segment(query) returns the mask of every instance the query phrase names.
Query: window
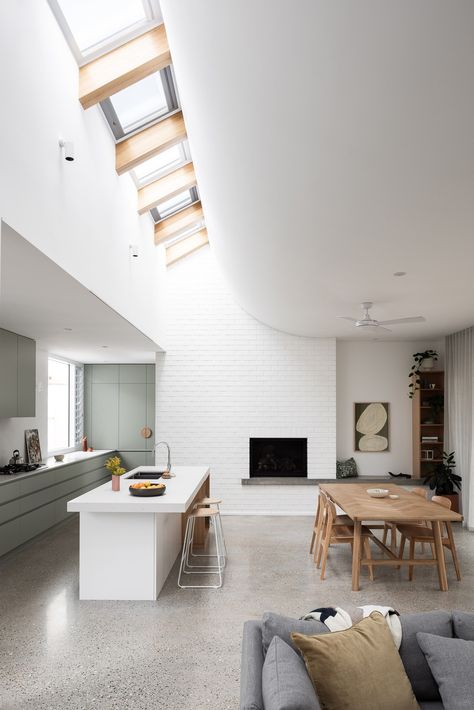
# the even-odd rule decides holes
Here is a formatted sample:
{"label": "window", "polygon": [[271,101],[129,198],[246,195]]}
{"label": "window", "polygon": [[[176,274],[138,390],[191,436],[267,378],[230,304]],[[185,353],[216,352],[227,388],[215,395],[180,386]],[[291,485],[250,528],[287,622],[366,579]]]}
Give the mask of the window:
{"label": "window", "polygon": [[195,202],[199,199],[197,188],[194,187],[176,195],[168,200],[164,201],[150,211],[151,213],[156,223],[157,222],[177,212]]}
{"label": "window", "polygon": [[73,449],[79,446],[83,431],[83,368],[79,365],[55,358],[49,358],[48,363],[48,449],[49,453]]}
{"label": "window", "polygon": [[116,139],[119,140],[173,112],[179,107],[172,73],[170,66],[166,68],[147,77],[118,92],[102,102],[101,106],[108,122]]}
{"label": "window", "polygon": [[137,166],[132,172],[133,177],[138,187],[141,187],[161,177],[167,173],[189,162],[190,158],[188,143],[184,142],[170,148],[162,152]]}
{"label": "window", "polygon": [[163,22],[158,0],[49,0],[52,9],[78,62],[82,64],[93,59]]}

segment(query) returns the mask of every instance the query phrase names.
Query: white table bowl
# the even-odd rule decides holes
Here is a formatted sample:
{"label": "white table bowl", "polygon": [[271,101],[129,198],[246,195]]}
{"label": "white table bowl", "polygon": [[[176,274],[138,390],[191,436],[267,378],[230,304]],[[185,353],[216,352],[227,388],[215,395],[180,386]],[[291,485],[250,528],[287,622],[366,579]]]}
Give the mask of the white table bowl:
{"label": "white table bowl", "polygon": [[366,490],[370,497],[377,498],[384,498],[388,496],[389,494],[389,490],[380,488],[371,488]]}

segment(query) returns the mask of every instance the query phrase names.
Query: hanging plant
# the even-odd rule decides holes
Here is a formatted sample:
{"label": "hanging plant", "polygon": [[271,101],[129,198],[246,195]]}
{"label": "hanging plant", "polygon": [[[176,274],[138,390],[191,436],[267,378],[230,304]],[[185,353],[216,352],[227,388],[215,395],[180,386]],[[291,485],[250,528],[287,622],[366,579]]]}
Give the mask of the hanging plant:
{"label": "hanging plant", "polygon": [[421,369],[424,361],[430,360],[437,361],[439,357],[437,351],[430,349],[421,352],[413,354],[414,363],[411,368],[409,375],[410,380],[408,397],[411,399],[414,397],[415,391],[420,388],[421,376]]}

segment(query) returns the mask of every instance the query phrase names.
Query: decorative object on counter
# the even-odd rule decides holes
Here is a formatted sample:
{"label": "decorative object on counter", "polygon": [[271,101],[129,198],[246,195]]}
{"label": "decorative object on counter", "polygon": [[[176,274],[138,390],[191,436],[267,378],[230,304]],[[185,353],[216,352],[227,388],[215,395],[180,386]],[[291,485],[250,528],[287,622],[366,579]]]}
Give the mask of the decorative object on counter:
{"label": "decorative object on counter", "polygon": [[63,462],[64,460],[64,454],[58,454],[54,455],[55,462]]}
{"label": "decorative object on counter", "polygon": [[456,463],[454,458],[455,452],[448,453],[443,451],[443,460],[435,465],[434,469],[425,476],[424,482],[429,485],[430,489],[435,491],[435,495],[447,498],[451,501],[451,509],[455,512],[459,512],[459,495],[455,488],[461,491],[462,477],[455,473]]}
{"label": "decorative object on counter", "polygon": [[120,491],[120,477],[127,472],[125,468],[121,467],[121,461],[120,457],[116,456],[108,459],[105,463],[105,468],[111,472],[112,478],[112,490],[116,492]]}
{"label": "decorative object on counter", "polygon": [[409,474],[401,473],[395,474],[389,471],[388,473],[389,475],[390,476],[394,478],[402,478],[411,479],[411,475]]}
{"label": "decorative object on counter", "polygon": [[336,478],[339,479],[349,478],[358,476],[358,472],[357,465],[355,459],[352,457],[346,460],[337,460],[336,465]]}
{"label": "decorative object on counter", "polygon": [[421,452],[421,459],[424,460],[433,460],[434,458],[434,450],[422,449]]}
{"label": "decorative object on counter", "polygon": [[82,447],[82,451],[85,452],[89,451],[88,450],[88,445],[87,436],[84,435],[81,440]]}
{"label": "decorative object on counter", "polygon": [[39,434],[37,429],[30,429],[25,431],[25,437],[27,456],[28,462],[31,463],[38,464],[42,462],[42,458],[40,445]]}
{"label": "decorative object on counter", "polygon": [[148,439],[151,438],[152,434],[152,431],[150,427],[145,426],[140,430],[140,434],[142,438]]}
{"label": "decorative object on counter", "polygon": [[389,450],[389,403],[385,402],[372,402],[370,403],[354,403],[354,409],[355,427],[354,438],[355,442],[354,445],[355,451],[368,452],[380,452]]}
{"label": "decorative object on counter", "polygon": [[93,447],[89,447],[87,450],[88,453],[89,451],[89,453],[94,451]]}
{"label": "decorative object on counter", "polygon": [[23,464],[24,464],[24,459],[20,454],[19,450],[15,449],[13,452],[12,456],[9,461],[9,465],[13,466],[17,466]]}
{"label": "decorative object on counter", "polygon": [[129,491],[131,495],[141,497],[157,496],[164,495],[166,488],[165,484],[159,483],[151,483],[151,481],[140,481],[129,486]]}
{"label": "decorative object on counter", "polygon": [[415,391],[421,388],[421,374],[422,370],[431,370],[434,366],[435,361],[439,359],[439,354],[434,349],[430,349],[413,354],[414,363],[411,368],[409,375],[410,381],[408,398],[413,399]]}
{"label": "decorative object on counter", "polygon": [[157,447],[163,444],[167,447],[167,463],[166,468],[162,471],[158,471],[162,474],[162,478],[167,479],[175,477],[171,472],[171,459],[170,448],[169,444],[165,441],[157,442],[153,448],[153,451],[156,452]]}

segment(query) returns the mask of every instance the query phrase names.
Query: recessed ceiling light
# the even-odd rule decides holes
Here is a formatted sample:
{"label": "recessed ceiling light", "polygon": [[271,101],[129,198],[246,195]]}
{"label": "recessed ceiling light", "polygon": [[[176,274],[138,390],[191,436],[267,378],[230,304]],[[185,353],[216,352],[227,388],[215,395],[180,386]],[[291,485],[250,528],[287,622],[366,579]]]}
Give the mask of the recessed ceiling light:
{"label": "recessed ceiling light", "polygon": [[398,271],[393,273],[393,275],[396,277],[402,277],[406,275],[407,273],[408,272],[401,271]]}
{"label": "recessed ceiling light", "polygon": [[71,332],[72,332],[72,328],[66,327],[65,326],[64,331]]}
{"label": "recessed ceiling light", "polygon": [[103,345],[100,347],[104,348],[108,348],[110,346],[106,345]]}

